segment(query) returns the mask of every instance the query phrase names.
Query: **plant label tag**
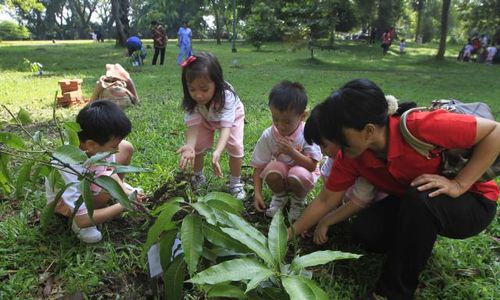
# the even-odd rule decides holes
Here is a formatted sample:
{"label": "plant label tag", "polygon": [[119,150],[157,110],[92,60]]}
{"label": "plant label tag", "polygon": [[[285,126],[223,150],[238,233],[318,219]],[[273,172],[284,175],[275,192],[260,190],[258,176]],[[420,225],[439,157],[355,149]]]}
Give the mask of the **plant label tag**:
{"label": "plant label tag", "polygon": [[162,274],[163,272],[161,267],[160,258],[160,253],[159,244],[157,243],[150,247],[147,255],[150,274],[150,278],[153,278]]}
{"label": "plant label tag", "polygon": [[[149,249],[147,256],[148,256],[148,264],[150,272],[150,278],[153,278],[159,276],[163,273],[160,260],[160,248],[158,242]],[[170,260],[171,261],[177,256],[183,253],[181,242],[179,238],[176,238],[172,246],[172,254]]]}

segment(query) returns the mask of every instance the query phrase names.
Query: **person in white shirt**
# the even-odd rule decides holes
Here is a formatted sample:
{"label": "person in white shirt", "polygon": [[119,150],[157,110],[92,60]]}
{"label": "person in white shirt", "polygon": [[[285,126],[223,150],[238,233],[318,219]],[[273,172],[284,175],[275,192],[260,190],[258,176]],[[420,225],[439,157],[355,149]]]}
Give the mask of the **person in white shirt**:
{"label": "person in white shirt", "polygon": [[486,64],[490,64],[491,65],[496,54],[498,50],[497,49],[494,43],[492,43],[490,47],[487,48],[487,53]]}
{"label": "person in white shirt", "polygon": [[[265,211],[267,216],[272,217],[279,209],[284,208],[290,198],[290,207],[289,216],[293,221],[299,217],[305,204],[306,195],[314,186],[320,175],[318,163],[322,156],[319,146],[314,144],[310,145],[305,140],[303,135],[304,125],[304,119],[306,115],[307,97],[304,87],[299,83],[293,83],[289,81],[283,81],[273,87],[269,97],[269,106],[273,121],[273,125],[264,130],[254,149],[251,164],[254,169],[254,205],[257,211]],[[265,204],[262,193],[262,182],[267,184],[273,193],[272,199],[268,209]]]}

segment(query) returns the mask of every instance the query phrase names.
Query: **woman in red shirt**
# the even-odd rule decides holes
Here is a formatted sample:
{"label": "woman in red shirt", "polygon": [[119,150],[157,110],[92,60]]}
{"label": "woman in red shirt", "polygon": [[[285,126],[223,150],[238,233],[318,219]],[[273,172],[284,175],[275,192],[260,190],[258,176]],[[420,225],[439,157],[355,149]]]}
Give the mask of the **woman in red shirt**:
{"label": "woman in red shirt", "polygon": [[446,149],[466,149],[474,147],[471,159],[455,178],[450,179],[440,175],[440,155],[429,159],[417,153],[403,138],[399,129],[399,115],[412,106],[402,104],[395,115],[388,116],[386,99],[381,89],[370,80],[358,79],[347,83],[315,108],[317,118],[305,133],[306,140],[320,145],[325,154],[335,155],[334,151],[341,149],[337,154],[327,185],[293,225],[293,232],[301,234],[314,225],[327,213],[339,205],[347,188],[351,186],[358,177],[364,177],[382,192],[390,196],[374,204],[360,213],[353,223],[353,236],[368,249],[387,253],[387,260],[377,284],[376,294],[392,299],[412,299],[418,283],[418,277],[430,256],[437,235],[460,239],[474,236],[486,228],[494,218],[499,191],[495,181],[476,182],[500,154],[500,123],[467,115],[454,114],[441,110],[430,112],[414,112],[407,117],[407,126],[411,133],[419,139]]}

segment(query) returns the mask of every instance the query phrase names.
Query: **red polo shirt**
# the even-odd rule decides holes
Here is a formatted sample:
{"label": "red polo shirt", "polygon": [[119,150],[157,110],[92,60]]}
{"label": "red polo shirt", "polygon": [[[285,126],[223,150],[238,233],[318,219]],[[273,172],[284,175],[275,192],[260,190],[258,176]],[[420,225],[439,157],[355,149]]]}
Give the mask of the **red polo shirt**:
{"label": "red polo shirt", "polygon": [[[340,151],[337,155],[327,182],[326,187],[333,191],[344,191],[354,184],[357,177],[363,177],[383,192],[401,197],[414,179],[423,174],[439,174],[441,159],[439,155],[429,160],[415,151],[403,138],[399,128],[399,117],[390,116],[389,121],[388,146],[387,161],[377,158],[372,150],[367,150],[355,159],[342,155]],[[472,147],[475,139],[476,131],[476,121],[475,116],[450,113],[443,110],[437,110],[432,112],[415,112],[410,114],[407,119],[407,126],[412,134],[418,138],[434,145],[449,149],[466,149]],[[489,200],[498,201],[499,191],[496,181],[492,181],[474,184],[469,191],[481,194]]]}

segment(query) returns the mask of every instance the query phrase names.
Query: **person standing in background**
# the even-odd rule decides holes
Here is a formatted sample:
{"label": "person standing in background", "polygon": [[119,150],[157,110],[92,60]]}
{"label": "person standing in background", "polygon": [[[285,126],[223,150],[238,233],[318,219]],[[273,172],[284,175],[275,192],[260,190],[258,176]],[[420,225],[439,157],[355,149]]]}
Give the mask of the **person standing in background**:
{"label": "person standing in background", "polygon": [[184,21],[182,25],[179,29],[177,35],[178,33],[178,42],[179,52],[177,60],[177,61],[178,66],[184,59],[184,57],[187,58],[192,55],[191,54],[192,50],[191,45],[192,32],[190,28],[188,27],[188,23]]}
{"label": "person standing in background", "polygon": [[168,38],[163,27],[160,23],[156,21],[152,21],[151,24],[151,31],[155,50],[152,61],[152,65],[156,65],[158,54],[160,57],[160,65],[163,65],[164,63],[165,54],[166,50],[166,46]]}

